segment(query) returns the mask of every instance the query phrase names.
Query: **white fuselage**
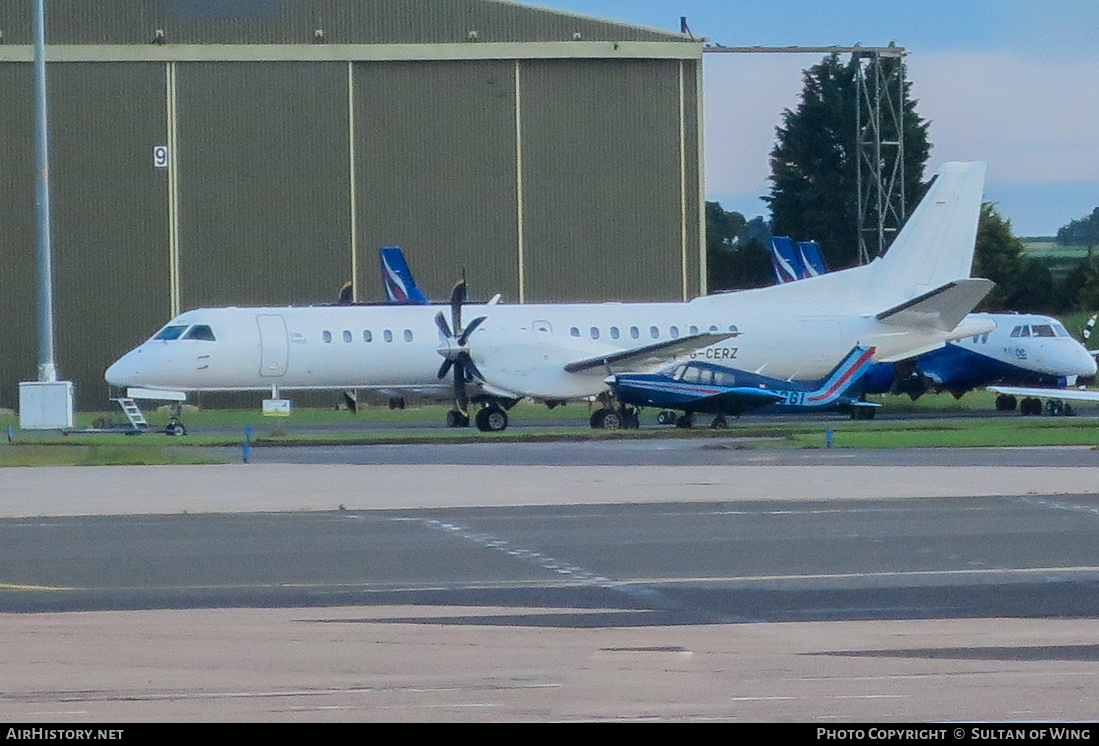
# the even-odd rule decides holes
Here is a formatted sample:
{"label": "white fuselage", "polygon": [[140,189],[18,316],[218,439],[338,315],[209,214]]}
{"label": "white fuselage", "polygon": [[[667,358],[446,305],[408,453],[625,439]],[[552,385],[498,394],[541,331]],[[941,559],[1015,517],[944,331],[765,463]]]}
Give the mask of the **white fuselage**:
{"label": "white fuselage", "polygon": [[[958,328],[949,333],[933,329],[902,329],[881,323],[854,303],[786,303],[779,287],[699,298],[687,303],[468,305],[462,309],[465,320],[484,315],[488,318],[469,338],[469,350],[490,394],[543,399],[572,399],[595,395],[604,390],[605,367],[569,374],[563,367],[570,362],[702,332],[738,333],[721,343],[695,351],[689,355],[780,378],[811,379],[823,376],[856,344],[878,347],[878,359],[891,359],[941,346],[947,339],[990,330],[991,326]],[[184,327],[174,339],[151,339],[122,357],[106,371],[111,385],[184,392],[287,389],[383,389],[425,394],[449,392],[449,383],[436,377],[446,345],[433,320],[440,306],[318,306],[312,307],[199,309],[179,315],[165,328]],[[210,338],[186,339],[195,326],[209,326]]]}
{"label": "white fuselage", "polygon": [[993,320],[997,325],[995,331],[958,339],[953,343],[962,349],[986,357],[1003,365],[1054,378],[1064,378],[1071,385],[1079,378],[1088,378],[1096,375],[1096,361],[1080,342],[1073,338],[1057,319],[1041,315],[1015,314],[972,314]]}
{"label": "white fuselage", "polygon": [[[696,298],[688,302],[574,304],[464,305],[464,321],[487,317],[468,338],[468,353],[488,395],[554,400],[587,397],[604,391],[608,367],[590,361],[616,353],[626,353],[619,370],[645,371],[633,365],[650,363],[647,347],[700,333],[734,334],[713,347],[691,348],[686,353],[776,378],[811,380],[824,376],[855,345],[877,348],[877,361],[893,361],[939,348],[947,341],[993,330],[993,322],[962,320],[992,285],[990,281],[969,279],[985,174],[984,163],[946,163],[886,255],[866,265],[778,286]],[[107,382],[117,386],[176,391],[337,388],[373,388],[427,393],[447,390],[437,371],[450,344],[433,321],[439,306],[348,306],[198,309],[180,315],[151,340],[125,355],[107,370]],[[467,354],[451,350],[451,360]]]}

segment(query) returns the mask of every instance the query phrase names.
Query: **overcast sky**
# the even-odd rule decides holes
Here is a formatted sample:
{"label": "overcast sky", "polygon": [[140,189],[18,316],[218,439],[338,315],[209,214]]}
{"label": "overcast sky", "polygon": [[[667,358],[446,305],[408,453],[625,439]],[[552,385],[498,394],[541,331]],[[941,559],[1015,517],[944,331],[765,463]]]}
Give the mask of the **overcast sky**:
{"label": "overcast sky", "polygon": [[[996,202],[1019,236],[1050,235],[1070,220],[1091,214],[1099,199],[1099,0],[535,0],[529,4],[676,31],[684,15],[693,34],[726,46],[851,45],[882,46],[894,41],[907,49],[908,74],[919,115],[930,121],[929,138],[933,145],[928,170],[950,160],[985,160],[989,165],[985,199]],[[750,217],[768,214],[760,197],[768,191],[768,157],[783,109],[797,107],[802,87],[801,71],[821,60],[819,55],[704,55],[706,197]]]}

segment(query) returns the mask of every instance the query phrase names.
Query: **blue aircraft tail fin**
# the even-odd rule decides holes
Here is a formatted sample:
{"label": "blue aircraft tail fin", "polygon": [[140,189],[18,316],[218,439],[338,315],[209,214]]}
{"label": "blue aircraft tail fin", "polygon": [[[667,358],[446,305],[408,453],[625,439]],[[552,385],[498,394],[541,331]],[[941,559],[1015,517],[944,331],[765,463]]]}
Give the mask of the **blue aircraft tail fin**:
{"label": "blue aircraft tail fin", "polygon": [[871,367],[876,348],[856,346],[847,355],[823,381],[816,391],[811,392],[806,398],[806,403],[815,406],[821,406],[834,402],[840,398],[854,386],[858,384]]}
{"label": "blue aircraft tail fin", "polygon": [[811,240],[809,241],[802,241],[797,244],[803,272],[802,278],[811,277],[827,274],[828,270],[820,253],[819,244],[815,241]]}
{"label": "blue aircraft tail fin", "polygon": [[388,303],[403,305],[427,305],[429,301],[423,292],[416,284],[400,247],[392,246],[380,249],[380,255],[381,273]]}
{"label": "blue aircraft tail fin", "polygon": [[791,238],[784,236],[773,236],[771,240],[772,262],[778,283],[783,284],[804,278],[804,270],[799,253],[795,248]]}

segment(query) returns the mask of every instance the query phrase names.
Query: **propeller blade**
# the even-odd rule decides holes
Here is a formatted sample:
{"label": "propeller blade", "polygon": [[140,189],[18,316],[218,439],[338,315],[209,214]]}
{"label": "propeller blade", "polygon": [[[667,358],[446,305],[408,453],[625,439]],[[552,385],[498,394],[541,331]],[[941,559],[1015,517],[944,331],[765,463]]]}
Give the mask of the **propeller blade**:
{"label": "propeller blade", "polygon": [[464,330],[458,340],[458,345],[464,347],[466,344],[470,335],[477,329],[480,324],[484,322],[487,318],[486,316],[482,316],[474,318],[467,329]]}
{"label": "propeller blade", "polygon": [[446,376],[450,369],[453,364],[453,360],[449,358],[444,358],[443,362],[440,367],[437,374],[437,378],[442,379]]}
{"label": "propeller blade", "polygon": [[464,363],[460,357],[454,364],[454,388],[456,405],[459,411],[464,414],[468,412],[469,401],[466,389],[466,373]]}
{"label": "propeller blade", "polygon": [[467,353],[465,362],[466,376],[467,374],[466,380],[469,382],[483,382],[485,379],[477,368]]}
{"label": "propeller blade", "polygon": [[464,279],[456,283],[452,290],[450,302],[453,323],[455,335],[460,335],[462,331],[461,322],[461,306],[466,298],[466,287]]}
{"label": "propeller blade", "polygon": [[439,311],[435,317],[435,322],[441,333],[448,339],[452,338],[451,330],[442,311]]}

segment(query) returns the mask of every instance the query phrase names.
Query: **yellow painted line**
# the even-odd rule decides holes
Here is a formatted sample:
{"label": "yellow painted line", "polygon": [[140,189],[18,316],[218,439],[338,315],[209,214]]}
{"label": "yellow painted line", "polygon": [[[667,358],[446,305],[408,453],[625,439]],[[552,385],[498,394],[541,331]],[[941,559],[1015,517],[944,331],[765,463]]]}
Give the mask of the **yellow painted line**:
{"label": "yellow painted line", "polygon": [[5,583],[0,583],[0,590],[27,591],[27,590],[42,591],[66,591],[73,590],[73,588],[36,585]]}

